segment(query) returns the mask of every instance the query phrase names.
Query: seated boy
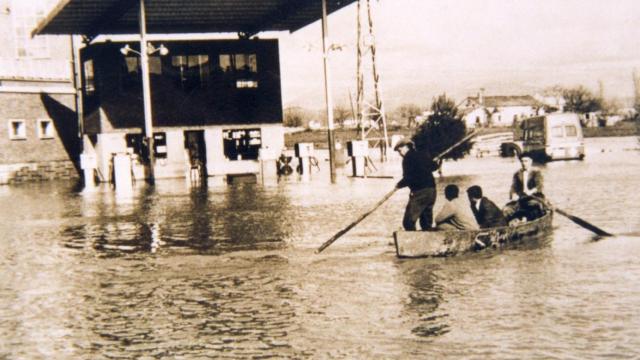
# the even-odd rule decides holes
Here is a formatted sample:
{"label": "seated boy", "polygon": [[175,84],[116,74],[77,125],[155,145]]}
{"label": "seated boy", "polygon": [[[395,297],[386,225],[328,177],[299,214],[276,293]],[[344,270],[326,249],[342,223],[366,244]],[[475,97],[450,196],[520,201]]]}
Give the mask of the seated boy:
{"label": "seated boy", "polygon": [[459,197],[459,188],[455,185],[448,185],[445,189],[445,196],[447,201],[435,218],[436,225],[438,230],[475,230],[479,229],[478,225],[471,210],[469,202],[465,199]]}

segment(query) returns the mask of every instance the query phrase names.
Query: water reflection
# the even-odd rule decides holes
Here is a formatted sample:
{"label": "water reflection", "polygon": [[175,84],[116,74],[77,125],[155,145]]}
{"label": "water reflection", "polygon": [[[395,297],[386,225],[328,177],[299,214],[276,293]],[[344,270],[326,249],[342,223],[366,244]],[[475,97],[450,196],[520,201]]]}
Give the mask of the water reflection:
{"label": "water reflection", "polygon": [[405,306],[406,317],[410,319],[415,319],[416,325],[414,324],[411,332],[415,335],[421,337],[435,337],[448,333],[450,329],[447,321],[448,315],[439,309],[440,305],[444,300],[445,287],[441,284],[441,280],[438,274],[440,266],[430,259],[419,259],[414,261],[408,261],[406,260],[397,262],[399,280],[403,282],[408,288],[407,300]]}
{"label": "water reflection", "polygon": [[183,194],[165,193],[151,187],[144,187],[126,196],[108,191],[93,192],[82,196],[79,218],[71,218],[61,230],[64,246],[79,249],[89,246],[105,257],[119,256],[128,253],[170,251],[188,251],[203,254],[214,254],[229,251],[281,248],[285,244],[284,239],[288,236],[290,224],[293,220],[285,193],[280,188],[268,189],[255,184],[240,184],[224,189],[202,186],[185,188]]}
{"label": "water reflection", "polygon": [[[330,185],[324,172],[307,184],[293,182],[267,188],[252,184],[192,187],[182,181],[158,182],[153,190],[137,186],[130,197],[115,197],[113,190],[100,188],[91,195],[80,194],[67,184],[42,184],[0,188],[0,354],[0,358],[52,358],[75,359],[116,358],[263,358],[566,358],[637,357],[640,346],[640,287],[640,240],[622,236],[594,242],[590,233],[557,215],[553,235],[535,242],[447,259],[397,260],[389,236],[399,226],[407,193],[397,195],[321,255],[312,254],[318,245],[372,206],[393,185],[393,181],[342,178],[338,185]],[[614,233],[635,232],[639,230],[640,196],[634,181],[640,174],[636,152],[626,157],[608,153],[588,156],[584,162],[550,164],[543,168],[547,195],[560,207]],[[466,174],[439,180],[439,190],[452,181],[463,187],[477,183],[498,204],[506,202],[510,178],[518,165],[513,159],[485,158],[446,164],[445,175]]]}
{"label": "water reflection", "polygon": [[241,260],[234,264],[221,264],[213,258],[189,257],[178,259],[133,265],[129,262],[114,264],[96,273],[92,287],[84,289],[82,306],[79,310],[85,320],[76,326],[90,334],[80,346],[91,355],[100,356],[134,358],[141,356],[162,357],[191,357],[213,352],[237,358],[260,356],[302,356],[290,345],[289,338],[295,327],[296,312],[292,304],[297,298],[286,278],[288,262],[280,257],[262,258],[251,264]]}

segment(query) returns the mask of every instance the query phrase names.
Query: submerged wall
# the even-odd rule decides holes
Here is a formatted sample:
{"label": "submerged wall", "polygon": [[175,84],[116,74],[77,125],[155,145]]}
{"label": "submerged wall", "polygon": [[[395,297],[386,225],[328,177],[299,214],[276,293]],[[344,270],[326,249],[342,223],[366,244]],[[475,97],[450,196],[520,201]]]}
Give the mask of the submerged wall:
{"label": "submerged wall", "polygon": [[75,104],[73,92],[52,94],[41,92],[36,89],[9,90],[0,88],[0,184],[8,183],[57,179],[66,179],[78,177],[77,164],[80,148],[76,113],[73,109]]}

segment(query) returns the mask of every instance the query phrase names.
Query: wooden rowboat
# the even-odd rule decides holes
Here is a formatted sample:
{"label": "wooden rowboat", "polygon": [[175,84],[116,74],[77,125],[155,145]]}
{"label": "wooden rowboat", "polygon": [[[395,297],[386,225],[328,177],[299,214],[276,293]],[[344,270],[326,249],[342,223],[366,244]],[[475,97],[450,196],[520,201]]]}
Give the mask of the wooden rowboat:
{"label": "wooden rowboat", "polygon": [[505,244],[539,237],[551,231],[552,225],[553,212],[548,210],[545,215],[537,219],[514,226],[499,227],[487,229],[464,231],[394,231],[394,240],[398,257],[403,258],[451,256],[465,252],[481,250],[490,247],[499,247]]}

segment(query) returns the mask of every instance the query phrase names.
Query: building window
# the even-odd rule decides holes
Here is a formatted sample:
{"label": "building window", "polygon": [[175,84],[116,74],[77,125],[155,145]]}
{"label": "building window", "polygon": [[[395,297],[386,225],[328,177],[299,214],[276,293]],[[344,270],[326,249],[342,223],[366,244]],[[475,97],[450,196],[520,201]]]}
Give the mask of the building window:
{"label": "building window", "polygon": [[[147,146],[142,133],[130,133],[125,135],[125,140],[127,145],[127,149],[129,153],[135,154],[146,161],[148,158]],[[167,159],[167,150],[166,133],[162,132],[156,132],[154,135],[154,157],[157,159]]]}
{"label": "building window", "polygon": [[24,120],[9,120],[8,126],[9,130],[9,138],[12,140],[24,140],[27,138],[26,135],[26,124]]}
{"label": "building window", "polygon": [[127,144],[127,152],[131,154],[136,154],[143,157],[143,153],[144,149],[142,142],[142,134],[125,134],[124,139]]}
{"label": "building window", "polygon": [[258,83],[255,79],[258,70],[257,63],[257,56],[254,54],[223,54],[219,56],[219,63],[220,69],[223,73],[235,75],[236,81],[236,88],[241,89],[254,88],[258,88]]}
{"label": "building window", "polygon": [[172,57],[171,64],[178,78],[178,86],[185,91],[190,91],[197,88],[206,88],[208,84],[210,72],[210,64],[208,55],[178,55]]}
{"label": "building window", "polygon": [[41,119],[39,120],[38,121],[38,135],[40,139],[50,139],[54,138],[54,127],[52,121],[49,119]]}
{"label": "building window", "polygon": [[228,71],[236,72],[257,73],[257,56],[254,54],[223,54],[219,56],[219,63],[220,67],[223,72],[230,72]]}
{"label": "building window", "polygon": [[[141,85],[142,80],[141,73],[142,75],[140,57],[136,56],[126,56],[124,59],[124,74],[122,84],[124,89],[139,88]],[[149,72],[151,76],[156,75],[162,75],[162,62],[160,56],[151,56],[148,58],[149,68]]]}
{"label": "building window", "polygon": [[258,160],[259,150],[262,145],[260,129],[230,129],[223,131],[224,154],[227,159],[232,160]]}
{"label": "building window", "polygon": [[90,59],[85,61],[83,65],[84,85],[84,94],[87,96],[91,96],[95,94],[95,89],[94,66],[93,61],[94,60]]}
{"label": "building window", "polygon": [[127,89],[139,87],[141,83],[141,74],[139,61],[139,57],[128,56],[124,58],[124,77],[123,75],[122,85],[124,89]]}

